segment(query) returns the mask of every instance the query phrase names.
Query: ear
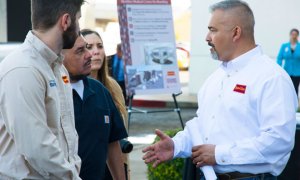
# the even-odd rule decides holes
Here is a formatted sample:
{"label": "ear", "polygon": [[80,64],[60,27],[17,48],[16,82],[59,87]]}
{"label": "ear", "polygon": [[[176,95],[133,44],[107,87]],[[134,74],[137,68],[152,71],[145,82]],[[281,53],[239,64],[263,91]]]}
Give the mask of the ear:
{"label": "ear", "polygon": [[233,32],[233,42],[235,42],[240,39],[242,34],[242,30],[241,27],[237,26],[232,30]]}
{"label": "ear", "polygon": [[71,23],[71,19],[69,14],[67,12],[65,15],[64,13],[62,17],[61,18],[61,26],[64,32],[65,31],[69,28],[67,27],[70,27]]}

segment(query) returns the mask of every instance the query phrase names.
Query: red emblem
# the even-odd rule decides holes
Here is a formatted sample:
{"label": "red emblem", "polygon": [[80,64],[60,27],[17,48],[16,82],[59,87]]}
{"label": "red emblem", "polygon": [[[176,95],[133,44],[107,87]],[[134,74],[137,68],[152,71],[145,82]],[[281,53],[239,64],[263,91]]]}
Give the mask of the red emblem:
{"label": "red emblem", "polygon": [[243,85],[237,84],[234,89],[233,91],[236,92],[240,93],[245,94],[246,90],[246,85]]}
{"label": "red emblem", "polygon": [[62,76],[62,79],[65,84],[69,83],[69,81],[68,76]]}

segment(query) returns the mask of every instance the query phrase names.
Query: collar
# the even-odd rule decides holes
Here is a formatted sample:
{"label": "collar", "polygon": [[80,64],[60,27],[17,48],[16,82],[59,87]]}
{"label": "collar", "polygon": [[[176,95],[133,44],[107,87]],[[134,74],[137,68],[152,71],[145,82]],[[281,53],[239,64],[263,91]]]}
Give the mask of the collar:
{"label": "collar", "polygon": [[89,79],[90,78],[86,77],[81,80],[83,80],[84,88],[83,97],[83,101],[84,101],[89,97],[94,95],[95,94],[96,94],[94,90],[90,87]]}
{"label": "collar", "polygon": [[60,64],[62,64],[64,57],[64,56],[60,54],[58,55],[52,50],[42,41],[35,35],[34,35],[33,31],[29,31],[26,37],[26,41],[35,49],[36,49],[43,58],[44,59],[48,62],[49,65],[53,65],[52,64],[57,62]]}
{"label": "collar", "polygon": [[227,62],[223,62],[221,65],[221,67],[225,72],[229,73],[233,72],[237,72],[247,65],[252,59],[258,55],[260,55],[262,54],[262,50],[260,46],[256,46],[256,47],[245,53],[239,56],[232,60]]}

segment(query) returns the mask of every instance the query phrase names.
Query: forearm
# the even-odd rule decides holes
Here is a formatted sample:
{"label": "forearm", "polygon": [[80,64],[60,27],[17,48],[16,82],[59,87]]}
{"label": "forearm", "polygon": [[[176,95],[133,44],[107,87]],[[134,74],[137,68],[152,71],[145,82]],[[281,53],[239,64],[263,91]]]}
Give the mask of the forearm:
{"label": "forearm", "polygon": [[[191,156],[192,145],[192,141],[190,136],[189,129],[187,126],[190,124],[188,122],[184,130],[179,132],[172,138],[174,145],[174,157],[172,158],[178,158],[176,157],[185,158]],[[197,121],[197,118],[193,118],[195,119],[189,120],[192,121]]]}
{"label": "forearm", "polygon": [[108,155],[107,164],[112,175],[113,179],[117,180],[121,180],[126,179],[125,176],[124,164],[122,156],[121,148],[119,142],[120,141],[115,141],[111,143],[110,143],[108,147]]}

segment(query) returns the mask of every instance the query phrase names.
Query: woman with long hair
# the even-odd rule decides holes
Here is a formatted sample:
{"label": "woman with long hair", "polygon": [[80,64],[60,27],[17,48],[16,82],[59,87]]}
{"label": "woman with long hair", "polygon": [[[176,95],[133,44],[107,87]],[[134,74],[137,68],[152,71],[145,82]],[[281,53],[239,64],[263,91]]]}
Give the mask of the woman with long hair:
{"label": "woman with long hair", "polygon": [[[90,76],[95,79],[99,80],[109,91],[111,94],[115,104],[117,107],[123,119],[126,129],[128,129],[128,125],[127,112],[122,90],[117,82],[109,75],[108,70],[108,64],[106,54],[105,54],[103,42],[101,36],[95,31],[88,29],[84,29],[80,31],[87,43],[87,48],[91,54],[92,55],[91,72]],[[126,167],[125,169],[128,169],[128,155],[124,153],[124,162]],[[109,179],[110,175],[109,171],[107,171],[105,179]],[[126,170],[127,177],[129,177],[129,175],[128,170]]]}

